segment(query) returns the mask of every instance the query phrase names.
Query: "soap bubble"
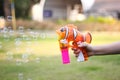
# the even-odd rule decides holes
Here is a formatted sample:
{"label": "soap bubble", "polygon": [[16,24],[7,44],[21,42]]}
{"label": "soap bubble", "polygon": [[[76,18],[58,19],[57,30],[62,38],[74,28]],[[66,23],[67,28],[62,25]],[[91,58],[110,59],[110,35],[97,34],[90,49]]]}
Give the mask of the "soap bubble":
{"label": "soap bubble", "polygon": [[11,36],[15,35],[14,30],[10,30],[9,33],[10,37]]}
{"label": "soap bubble", "polygon": [[23,26],[19,26],[18,30],[23,32],[24,31],[24,27]]}
{"label": "soap bubble", "polygon": [[24,80],[24,78],[23,75],[24,77],[23,73],[18,73],[18,80]]}
{"label": "soap bubble", "polygon": [[30,35],[32,31],[31,29],[27,29],[26,32]]}
{"label": "soap bubble", "polygon": [[28,35],[24,34],[25,35],[22,35],[23,40],[30,41],[31,39]]}
{"label": "soap bubble", "polygon": [[31,30],[30,29],[29,33],[32,37],[34,34],[35,33]]}
{"label": "soap bubble", "polygon": [[7,57],[7,60],[12,60],[13,58],[13,53],[12,52],[8,52],[6,53]]}
{"label": "soap bubble", "polygon": [[33,80],[30,78],[26,79],[29,80]]}
{"label": "soap bubble", "polygon": [[39,38],[37,36],[33,36],[33,40],[37,40]]}
{"label": "soap bubble", "polygon": [[12,36],[15,34],[14,31],[14,29],[13,31],[11,26],[8,27],[9,33],[9,35]]}
{"label": "soap bubble", "polygon": [[41,33],[40,36],[41,39],[45,39],[46,38],[46,34],[45,33]]}
{"label": "soap bubble", "polygon": [[20,35],[24,34],[24,27],[23,26],[19,26],[18,29],[19,34],[22,34]]}
{"label": "soap bubble", "polygon": [[12,16],[7,16],[7,21],[12,21]]}
{"label": "soap bubble", "polygon": [[4,27],[2,31],[3,33],[7,33],[8,32],[8,28],[6,27]]}
{"label": "soap bubble", "polygon": [[32,39],[27,35],[25,40],[28,41],[30,41]]}
{"label": "soap bubble", "polygon": [[3,34],[4,39],[5,41],[9,41],[9,37],[10,38],[8,34]]}
{"label": "soap bubble", "polygon": [[16,46],[20,46],[21,42],[22,43],[20,38],[16,38],[15,40],[15,44]]}
{"label": "soap bubble", "polygon": [[21,65],[22,63],[23,62],[19,59],[16,60],[16,65]]}
{"label": "soap bubble", "polygon": [[9,25],[8,30],[12,30],[12,27],[10,26]]}
{"label": "soap bubble", "polygon": [[25,54],[22,54],[22,58],[24,63],[25,63],[29,62],[29,58],[28,60],[29,56],[27,53],[23,53]]}
{"label": "soap bubble", "polygon": [[40,58],[38,57],[35,59],[37,64],[38,63],[40,62]]}
{"label": "soap bubble", "polygon": [[9,33],[12,29],[12,28],[13,27],[9,26],[7,28]]}
{"label": "soap bubble", "polygon": [[37,40],[39,35],[39,33],[38,32],[34,32],[32,36],[33,36],[33,40]]}

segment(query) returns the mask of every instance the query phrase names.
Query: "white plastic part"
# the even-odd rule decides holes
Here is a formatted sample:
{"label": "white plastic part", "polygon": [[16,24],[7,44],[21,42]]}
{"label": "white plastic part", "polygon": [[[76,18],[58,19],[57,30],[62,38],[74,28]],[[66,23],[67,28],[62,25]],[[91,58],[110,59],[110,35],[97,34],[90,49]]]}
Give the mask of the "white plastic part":
{"label": "white plastic part", "polygon": [[66,44],[69,42],[65,39],[63,39],[59,41],[62,42],[60,43]]}
{"label": "white plastic part", "polygon": [[81,50],[77,59],[78,62],[82,62],[85,61],[84,56],[82,52]]}

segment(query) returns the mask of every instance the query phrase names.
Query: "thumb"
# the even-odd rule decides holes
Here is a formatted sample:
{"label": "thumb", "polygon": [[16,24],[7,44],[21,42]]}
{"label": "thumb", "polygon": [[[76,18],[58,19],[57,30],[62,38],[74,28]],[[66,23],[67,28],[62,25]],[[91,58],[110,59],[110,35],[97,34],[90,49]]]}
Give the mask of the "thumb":
{"label": "thumb", "polygon": [[78,43],[78,47],[87,47],[88,45],[88,43],[84,42],[80,42],[82,43]]}

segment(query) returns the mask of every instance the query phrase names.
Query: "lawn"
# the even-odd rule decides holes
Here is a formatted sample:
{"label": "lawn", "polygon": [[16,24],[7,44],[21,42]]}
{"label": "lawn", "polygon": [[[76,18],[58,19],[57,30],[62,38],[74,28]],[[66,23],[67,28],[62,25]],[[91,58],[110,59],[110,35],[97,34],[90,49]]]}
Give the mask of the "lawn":
{"label": "lawn", "polygon": [[[23,35],[25,36],[23,37],[18,36],[14,37],[8,37],[1,35],[0,36],[0,80],[120,80],[120,55],[99,56],[90,57],[88,61],[84,62],[77,62],[76,59],[72,53],[72,51],[70,51],[71,63],[66,65],[62,64],[61,59],[61,55],[59,49],[58,41],[57,40],[56,35],[53,35],[56,37],[40,37],[34,38]],[[107,44],[111,43],[115,41],[120,41],[120,33],[118,32],[92,32],[93,39],[92,40],[92,45],[96,45]]]}

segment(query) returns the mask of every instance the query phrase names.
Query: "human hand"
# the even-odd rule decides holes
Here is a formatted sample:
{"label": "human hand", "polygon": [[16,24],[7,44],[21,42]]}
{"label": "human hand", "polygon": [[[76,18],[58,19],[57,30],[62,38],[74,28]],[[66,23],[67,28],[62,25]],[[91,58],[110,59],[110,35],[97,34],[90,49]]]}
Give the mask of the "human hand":
{"label": "human hand", "polygon": [[[77,43],[78,47],[82,47],[85,48],[87,52],[89,57],[93,55],[94,53],[93,54],[93,49],[91,45],[85,42],[79,42],[81,43]],[[72,48],[73,52],[75,55],[75,57],[78,57],[81,50],[78,48]]]}

